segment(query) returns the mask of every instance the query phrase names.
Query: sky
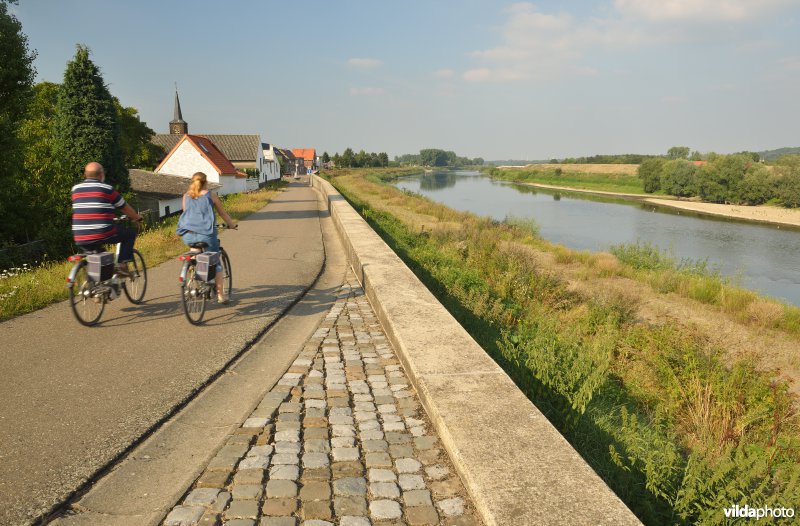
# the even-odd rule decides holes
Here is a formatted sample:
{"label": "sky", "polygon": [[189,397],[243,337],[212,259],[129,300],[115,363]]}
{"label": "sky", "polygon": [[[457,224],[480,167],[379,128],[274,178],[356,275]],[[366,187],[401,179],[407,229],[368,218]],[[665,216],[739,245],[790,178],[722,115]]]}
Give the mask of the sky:
{"label": "sky", "polygon": [[758,151],[800,144],[800,0],[611,0],[512,2],[477,0],[333,1],[209,0],[22,0],[10,10],[19,18],[31,48],[36,50],[37,81],[60,82],[77,43],[86,44],[111,91],[126,106],[133,106],[156,133],[165,133],[172,118],[175,83],[190,133],[259,133],[263,141],[282,147],[312,147],[332,154],[347,149],[387,152],[390,157],[440,147],[463,156],[496,159],[547,159],[600,154],[661,153],[678,144],[703,152]]}

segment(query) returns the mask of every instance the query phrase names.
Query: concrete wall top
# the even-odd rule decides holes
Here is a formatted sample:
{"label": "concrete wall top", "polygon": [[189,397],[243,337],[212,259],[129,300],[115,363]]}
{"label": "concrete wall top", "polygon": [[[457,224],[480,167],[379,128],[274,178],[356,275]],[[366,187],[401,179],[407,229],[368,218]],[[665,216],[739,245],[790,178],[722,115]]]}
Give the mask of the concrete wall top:
{"label": "concrete wall top", "polygon": [[442,441],[487,525],[525,525],[552,524],[589,525],[637,525],[641,523],[513,382],[436,299],[411,271],[328,182],[315,176],[312,184],[325,195],[331,215],[345,245],[350,262],[420,397]]}

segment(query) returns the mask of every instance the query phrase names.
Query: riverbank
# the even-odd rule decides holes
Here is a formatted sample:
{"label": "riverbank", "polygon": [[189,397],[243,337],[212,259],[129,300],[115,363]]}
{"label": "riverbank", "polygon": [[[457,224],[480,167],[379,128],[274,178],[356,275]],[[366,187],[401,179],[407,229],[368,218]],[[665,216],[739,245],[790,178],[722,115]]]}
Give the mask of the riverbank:
{"label": "riverbank", "polygon": [[[333,178],[333,182],[447,308],[628,505],[648,524],[724,523],[722,501],[738,502],[744,497],[761,501],[796,501],[800,496],[785,476],[797,470],[800,457],[797,421],[790,416],[794,404],[786,385],[800,374],[796,353],[796,331],[776,329],[778,319],[796,312],[712,279],[671,270],[658,272],[627,265],[611,254],[578,252],[543,241],[531,230],[462,213],[379,182],[380,173],[363,173]],[[750,480],[769,481],[754,490]],[[788,449],[775,450],[777,444],[786,444]]]}
{"label": "riverbank", "polygon": [[660,197],[648,197],[649,194],[641,194],[583,189],[571,187],[529,182],[517,182],[523,185],[561,191],[620,197],[639,200],[661,206],[703,214],[740,220],[791,226],[800,228],[800,209],[790,209],[767,205],[748,206],[742,205],[733,205],[691,201],[666,196]]}

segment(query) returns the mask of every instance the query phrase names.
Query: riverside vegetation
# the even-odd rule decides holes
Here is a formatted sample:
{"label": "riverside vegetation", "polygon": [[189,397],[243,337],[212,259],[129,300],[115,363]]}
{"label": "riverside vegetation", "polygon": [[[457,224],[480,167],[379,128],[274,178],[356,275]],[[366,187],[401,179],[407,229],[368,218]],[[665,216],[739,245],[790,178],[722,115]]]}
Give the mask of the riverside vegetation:
{"label": "riverside vegetation", "polygon": [[[532,221],[513,219],[501,223],[456,211],[382,182],[395,176],[372,170],[339,170],[326,174],[348,200],[572,444],[603,479],[646,524],[724,524],[723,509],[734,504],[757,506],[792,506],[800,502],[800,434],[795,399],[787,383],[749,359],[736,358],[701,328],[676,320],[642,320],[645,300],[658,300],[667,290],[687,296],[682,301],[758,335],[763,331],[777,331],[793,343],[798,330],[798,310],[765,300],[723,282],[701,263],[679,262],[647,245],[619,246],[613,251],[618,255],[577,252],[541,240]],[[637,286],[650,292],[646,299],[629,292]],[[610,286],[616,279],[626,286]]]}
{"label": "riverside vegetation", "polygon": [[791,208],[800,207],[800,155],[786,155],[778,159],[770,166],[754,161],[752,154],[741,153],[728,155],[710,154],[700,165],[683,158],[652,157],[644,159],[638,167],[631,165],[586,165],[566,164],[530,165],[522,169],[510,169],[488,168],[482,171],[493,178],[516,182],[529,182],[597,191],[605,191],[643,195],[654,194],[684,198],[695,198],[706,202],[745,205],[771,204]]}
{"label": "riverside vegetation", "polygon": [[[31,312],[66,298],[68,292],[65,286],[65,279],[74,263],[63,260],[51,260],[37,266],[25,266],[11,269],[0,274],[0,320]],[[185,246],[180,237],[175,233],[178,217],[172,216],[140,232],[136,241],[136,248],[141,252],[149,269],[185,251]],[[235,219],[241,219],[261,209],[280,191],[285,183],[279,182],[253,192],[220,196],[226,210]]]}

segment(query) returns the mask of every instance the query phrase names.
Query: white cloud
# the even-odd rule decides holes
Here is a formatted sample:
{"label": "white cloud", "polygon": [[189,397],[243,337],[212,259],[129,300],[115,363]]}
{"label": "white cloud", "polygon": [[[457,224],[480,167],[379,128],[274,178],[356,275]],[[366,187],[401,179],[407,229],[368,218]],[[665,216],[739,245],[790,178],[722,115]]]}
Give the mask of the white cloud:
{"label": "white cloud", "polygon": [[363,58],[352,58],[347,61],[348,65],[355,68],[366,69],[370,69],[378,67],[384,63],[382,61],[377,59]]}
{"label": "white cloud", "polygon": [[[488,81],[509,81],[529,79],[552,79],[564,76],[575,77],[598,74],[597,66],[584,63],[590,52],[603,52],[613,49],[637,49],[649,44],[712,41],[721,34],[730,36],[730,24],[747,24],[752,18],[773,15],[782,8],[800,4],[800,0],[666,0],[613,0],[613,5],[602,18],[578,19],[566,11],[547,13],[539,10],[534,4],[525,2],[513,4],[506,10],[508,18],[501,31],[502,41],[497,47],[474,51],[469,54],[478,64],[461,75],[464,80],[475,82]],[[752,39],[741,31],[733,31],[740,39],[735,44],[740,47],[757,42],[764,45],[755,34]]]}
{"label": "white cloud", "polygon": [[354,96],[363,95],[379,95],[384,93],[384,88],[368,87],[350,87],[350,95]]}
{"label": "white cloud", "polygon": [[679,21],[683,20],[716,21],[746,21],[772,14],[774,11],[793,4],[797,5],[797,0],[648,0],[614,0],[614,5],[621,14],[653,21]]}
{"label": "white cloud", "polygon": [[434,73],[434,76],[438,78],[446,79],[448,78],[452,78],[455,74],[454,70],[450,69],[440,69]]}

